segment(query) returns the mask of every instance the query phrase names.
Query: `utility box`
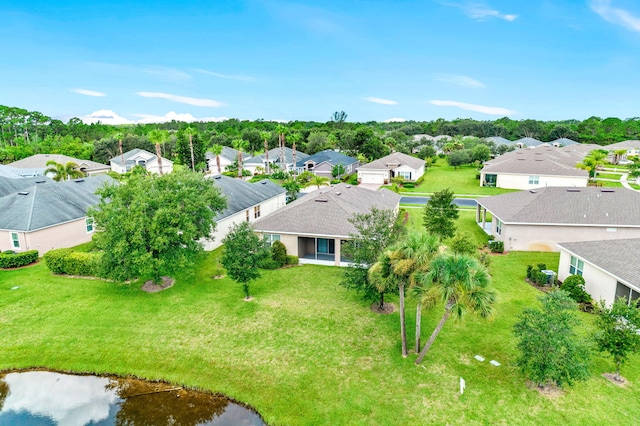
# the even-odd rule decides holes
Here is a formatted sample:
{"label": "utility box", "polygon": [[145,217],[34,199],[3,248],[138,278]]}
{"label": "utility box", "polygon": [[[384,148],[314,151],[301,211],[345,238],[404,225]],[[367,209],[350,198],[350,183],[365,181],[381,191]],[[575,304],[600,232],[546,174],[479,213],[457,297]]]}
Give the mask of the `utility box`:
{"label": "utility box", "polygon": [[541,270],[541,273],[545,274],[547,278],[544,284],[547,285],[555,285],[556,281],[556,272],[552,270]]}

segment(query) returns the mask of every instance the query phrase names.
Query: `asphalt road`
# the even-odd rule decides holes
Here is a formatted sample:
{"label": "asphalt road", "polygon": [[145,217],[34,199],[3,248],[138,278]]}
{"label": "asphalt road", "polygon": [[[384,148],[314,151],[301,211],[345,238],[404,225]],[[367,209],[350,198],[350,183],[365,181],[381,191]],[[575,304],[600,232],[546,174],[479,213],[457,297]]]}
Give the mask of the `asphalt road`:
{"label": "asphalt road", "polygon": [[[410,196],[402,196],[400,202],[402,204],[426,204],[430,197]],[[476,199],[465,198],[455,198],[452,203],[462,207],[477,207]]]}

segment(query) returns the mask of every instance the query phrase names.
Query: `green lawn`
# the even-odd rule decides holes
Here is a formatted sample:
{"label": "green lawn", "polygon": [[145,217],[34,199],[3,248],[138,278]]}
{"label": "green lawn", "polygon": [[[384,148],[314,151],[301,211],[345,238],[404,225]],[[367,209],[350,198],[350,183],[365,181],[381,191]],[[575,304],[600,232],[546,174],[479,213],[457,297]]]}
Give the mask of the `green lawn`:
{"label": "green lawn", "polygon": [[420,186],[413,188],[401,188],[401,192],[432,193],[448,188],[457,194],[493,195],[516,191],[516,190],[491,187],[481,187],[479,183],[479,179],[476,179],[477,171],[476,166],[466,166],[455,168],[448,165],[444,159],[439,159],[436,166],[429,167],[426,171],[424,181]]}
{"label": "green lawn", "polygon": [[598,179],[611,179],[620,180],[622,174],[610,173],[598,173],[597,176]]}
{"label": "green lawn", "polygon": [[[32,267],[11,271],[0,271],[0,369],[43,367],[65,371],[132,375],[221,392],[256,408],[271,425],[514,424],[635,424],[640,406],[640,357],[632,358],[622,372],[632,383],[622,390],[599,376],[613,368],[612,361],[596,356],[593,377],[553,399],[529,389],[514,363],[516,353],[511,328],[522,308],[535,304],[539,291],[523,282],[526,264],[543,262],[555,269],[559,257],[554,253],[516,253],[494,256],[491,269],[499,298],[496,317],[488,322],[470,316],[462,323],[448,322],[421,366],[413,365],[414,355],[401,359],[398,314],[376,315],[356,294],[339,286],[340,268],[308,265],[263,273],[264,277],[251,286],[254,301],[244,302],[241,288],[226,278],[216,280],[218,251],[203,256],[192,276],[178,276],[175,286],[160,293],[148,294],[138,290],[140,284],[122,285],[96,280],[74,279],[51,275],[42,262]],[[423,316],[423,338],[427,338],[443,312],[440,308]],[[412,348],[415,304],[409,299],[407,313],[409,341]],[[460,228],[477,235],[466,212],[462,217]],[[459,377],[466,379],[467,389],[463,396],[458,394]],[[493,358],[503,365],[494,368],[487,362]],[[478,353],[487,359],[482,364],[473,358]]]}
{"label": "green lawn", "polygon": [[600,186],[607,187],[611,187],[616,188],[623,187],[622,183],[619,181],[605,181],[597,180],[597,182]]}

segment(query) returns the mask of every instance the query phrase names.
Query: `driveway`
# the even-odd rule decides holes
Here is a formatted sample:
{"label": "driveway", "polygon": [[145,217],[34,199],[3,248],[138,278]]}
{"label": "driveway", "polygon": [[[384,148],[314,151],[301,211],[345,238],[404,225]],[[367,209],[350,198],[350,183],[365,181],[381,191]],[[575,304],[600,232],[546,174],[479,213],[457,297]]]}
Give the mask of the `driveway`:
{"label": "driveway", "polygon": [[377,190],[383,185],[381,184],[363,183],[361,183],[357,186],[359,187],[375,191],[376,190]]}

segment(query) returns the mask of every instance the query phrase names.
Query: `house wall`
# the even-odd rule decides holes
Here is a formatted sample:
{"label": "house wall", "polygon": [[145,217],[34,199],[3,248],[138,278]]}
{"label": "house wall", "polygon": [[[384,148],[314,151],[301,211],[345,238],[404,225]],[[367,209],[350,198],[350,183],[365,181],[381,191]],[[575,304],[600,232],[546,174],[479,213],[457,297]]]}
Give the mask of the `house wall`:
{"label": "house wall", "polygon": [[[608,306],[614,303],[617,283],[617,279],[604,271],[585,261],[582,275],[585,280],[585,291],[587,291],[595,302],[604,300]],[[558,279],[563,282],[570,274],[569,270],[571,258],[571,254],[564,249],[560,249],[560,258],[558,272]],[[580,260],[585,260],[576,256]]]}
{"label": "house wall", "polygon": [[395,171],[397,176],[399,171],[406,172],[410,172],[411,174],[411,181],[415,181],[421,177],[424,173],[424,166],[416,170],[406,165],[405,165],[398,167]]}
{"label": "house wall", "polygon": [[[173,162],[170,161],[163,158],[162,163],[162,173],[164,174],[171,173],[173,170]],[[146,166],[147,171],[154,173],[159,174],[159,166],[157,161],[153,161],[152,163],[147,163]]]}
{"label": "house wall", "polygon": [[[249,211],[250,224],[258,219],[254,217],[254,210],[255,206],[251,206],[251,207],[221,220],[216,222],[216,229],[212,235],[213,239],[209,241],[209,239],[201,241],[203,245],[204,250],[209,251],[214,250],[222,245],[222,241],[226,236],[233,225],[246,221],[246,211]],[[286,205],[286,194],[284,193],[258,204],[260,205],[260,217],[264,217],[274,212],[280,208]]]}
{"label": "house wall", "polygon": [[[208,165],[210,173],[217,175],[218,173],[217,163],[215,158],[208,160]],[[220,157],[220,162],[221,170],[222,172],[226,171],[227,166],[231,165],[233,162],[221,156]]]}
{"label": "house wall", "polygon": [[42,255],[52,249],[72,247],[84,243],[91,241],[93,233],[87,233],[85,218],[32,232],[18,232],[20,243],[20,249],[14,249],[11,244],[11,231],[0,230],[0,251],[9,250],[13,250],[22,252],[30,250],[38,250],[40,255]]}
{"label": "house wall", "polygon": [[501,235],[497,234],[497,218],[493,217],[491,226],[492,234],[496,239],[504,242],[505,251],[559,251],[556,243],[634,238],[640,238],[640,227],[626,228],[619,227],[615,228],[609,228],[602,226],[563,226],[541,225],[525,225],[503,224]]}
{"label": "house wall", "polygon": [[[524,174],[497,174],[496,187],[502,188],[526,190],[529,189],[541,188],[549,186],[556,187],[586,187],[588,182],[588,177],[570,176],[552,176],[538,175],[539,177],[538,184],[529,184],[529,177],[534,175]],[[481,174],[480,185],[484,180],[484,173]]]}
{"label": "house wall", "polygon": [[[299,256],[301,248],[305,253],[315,253],[316,248],[314,241],[303,241],[302,244],[307,244],[302,248],[299,243],[299,238],[314,238],[319,237],[314,235],[307,235],[280,234],[280,241],[285,245],[288,255]],[[333,262],[329,261],[299,258],[299,263],[304,264],[315,264],[331,266],[345,266],[349,263],[341,262],[341,244],[342,238],[333,238],[335,242],[335,259]],[[326,236],[319,236],[322,238],[330,238]],[[263,233],[258,233],[258,235],[263,235]],[[277,234],[275,231],[273,234]]]}
{"label": "house wall", "polygon": [[330,163],[326,162],[321,162],[323,163],[317,164],[314,166],[313,173],[319,176],[328,177],[326,178],[332,179],[332,171],[333,167]]}

